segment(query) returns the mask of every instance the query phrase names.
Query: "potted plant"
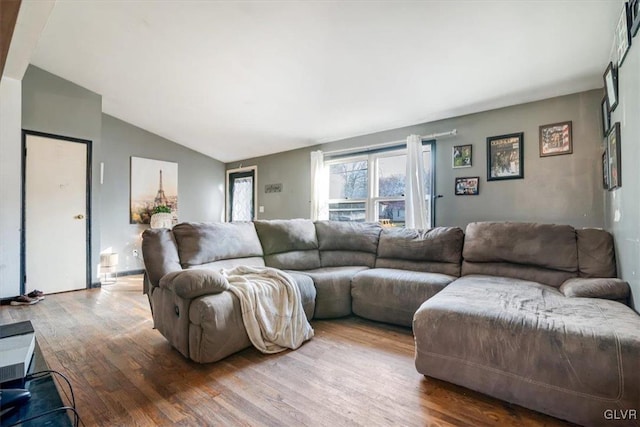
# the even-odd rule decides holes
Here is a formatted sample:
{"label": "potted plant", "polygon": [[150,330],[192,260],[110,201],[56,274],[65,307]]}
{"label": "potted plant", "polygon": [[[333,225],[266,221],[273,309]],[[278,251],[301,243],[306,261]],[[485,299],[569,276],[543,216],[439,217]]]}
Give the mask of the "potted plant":
{"label": "potted plant", "polygon": [[159,205],[154,207],[152,211],[152,215],[150,219],[150,224],[151,228],[172,228],[172,216],[170,207],[163,205]]}

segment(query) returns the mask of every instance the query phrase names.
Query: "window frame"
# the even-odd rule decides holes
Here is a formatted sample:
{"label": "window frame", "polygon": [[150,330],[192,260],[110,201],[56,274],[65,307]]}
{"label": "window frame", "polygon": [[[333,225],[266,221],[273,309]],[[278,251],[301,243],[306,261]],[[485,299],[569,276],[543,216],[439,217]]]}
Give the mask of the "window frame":
{"label": "window frame", "polygon": [[[407,151],[406,147],[398,147],[381,150],[377,150],[370,153],[356,153],[325,160],[324,164],[326,168],[330,168],[332,165],[362,161],[367,161],[367,198],[351,199],[346,199],[332,198],[328,199],[328,205],[340,203],[364,203],[365,209],[365,222],[380,222],[379,202],[387,202],[406,201],[406,196],[404,193],[401,197],[395,196],[379,196],[379,163],[380,159],[392,157],[405,156],[405,163],[406,161]],[[429,212],[429,220],[432,227],[435,222],[434,208],[435,174],[435,141],[423,141],[422,153],[430,152],[431,157],[429,166],[431,172],[429,177],[431,190],[429,194],[425,194],[426,201],[428,205]],[[329,214],[333,210],[329,208]],[[329,189],[331,184],[329,181]]]}

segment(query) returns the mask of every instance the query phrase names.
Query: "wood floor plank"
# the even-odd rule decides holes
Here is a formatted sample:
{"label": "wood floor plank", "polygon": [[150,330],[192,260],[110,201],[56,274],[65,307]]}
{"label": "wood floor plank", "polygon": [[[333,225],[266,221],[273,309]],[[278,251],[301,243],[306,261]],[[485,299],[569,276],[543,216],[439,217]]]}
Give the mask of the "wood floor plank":
{"label": "wood floor plank", "polygon": [[410,329],[372,322],[355,317],[311,322],[316,336],[297,350],[267,356],[250,347],[217,363],[201,365],[188,360],[170,346],[158,331],[154,330],[146,296],[141,294],[142,284],[141,276],[128,276],[104,288],[49,295],[36,305],[23,307],[0,306],[0,323],[32,320],[39,344],[50,367],[66,374],[73,383],[79,412],[87,426],[289,426],[477,426],[570,426],[566,422],[447,383],[420,375],[414,368],[414,341]]}

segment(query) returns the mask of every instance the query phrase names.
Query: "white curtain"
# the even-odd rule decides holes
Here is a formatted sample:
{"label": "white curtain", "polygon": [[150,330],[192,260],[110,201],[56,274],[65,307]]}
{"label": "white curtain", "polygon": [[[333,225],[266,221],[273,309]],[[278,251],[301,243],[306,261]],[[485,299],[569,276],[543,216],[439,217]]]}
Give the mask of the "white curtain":
{"label": "white curtain", "polygon": [[310,202],[311,210],[310,217],[312,221],[321,220],[325,220],[329,219],[328,204],[328,175],[324,163],[324,159],[322,151],[313,151],[311,154],[311,204]]}
{"label": "white curtain", "polygon": [[424,170],[422,154],[422,138],[418,135],[410,135],[407,139],[407,154],[406,173],[405,196],[405,219],[407,228],[427,229],[429,226],[427,219],[427,213],[425,197],[424,178]]}

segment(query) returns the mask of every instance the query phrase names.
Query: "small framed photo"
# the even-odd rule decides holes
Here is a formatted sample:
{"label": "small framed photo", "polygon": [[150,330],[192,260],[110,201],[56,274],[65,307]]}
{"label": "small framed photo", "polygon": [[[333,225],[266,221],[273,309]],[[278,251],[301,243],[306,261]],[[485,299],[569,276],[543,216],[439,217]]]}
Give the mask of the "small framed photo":
{"label": "small framed photo", "polygon": [[608,171],[608,186],[609,190],[613,190],[617,188],[621,187],[621,158],[620,135],[620,123],[616,122],[611,128],[607,136]]}
{"label": "small framed photo", "polygon": [[455,195],[479,195],[479,177],[455,177]]}
{"label": "small framed photo", "polygon": [[610,113],[615,110],[618,103],[618,92],[617,73],[617,69],[613,67],[613,63],[610,62],[603,76],[604,82],[605,91],[605,95],[607,102],[608,112]]}
{"label": "small framed photo", "polygon": [[472,145],[470,144],[468,145],[459,145],[453,147],[452,156],[452,168],[463,168],[472,166]]}
{"label": "small framed photo", "polygon": [[487,181],[515,179],[520,179],[524,178],[523,141],[524,132],[486,138],[487,140]]}
{"label": "small framed photo", "polygon": [[618,60],[617,64],[619,68],[621,66],[628,52],[631,42],[629,19],[629,3],[625,1],[617,24],[614,39],[615,37],[616,51]]}
{"label": "small framed photo", "polygon": [[540,157],[569,154],[573,153],[572,146],[572,122],[570,121],[545,125],[539,127],[539,141]]}
{"label": "small framed photo", "polygon": [[631,0],[629,3],[629,19],[631,30],[630,29],[631,37],[635,37],[640,27],[640,9],[639,11],[640,0]]}
{"label": "small framed photo", "polygon": [[606,147],[602,155],[602,159],[603,179],[603,188],[606,190],[610,189],[609,188],[608,165],[608,159],[607,152]]}
{"label": "small framed photo", "polygon": [[610,127],[610,114],[608,110],[606,95],[601,102],[601,107],[602,125],[603,137],[606,137]]}

